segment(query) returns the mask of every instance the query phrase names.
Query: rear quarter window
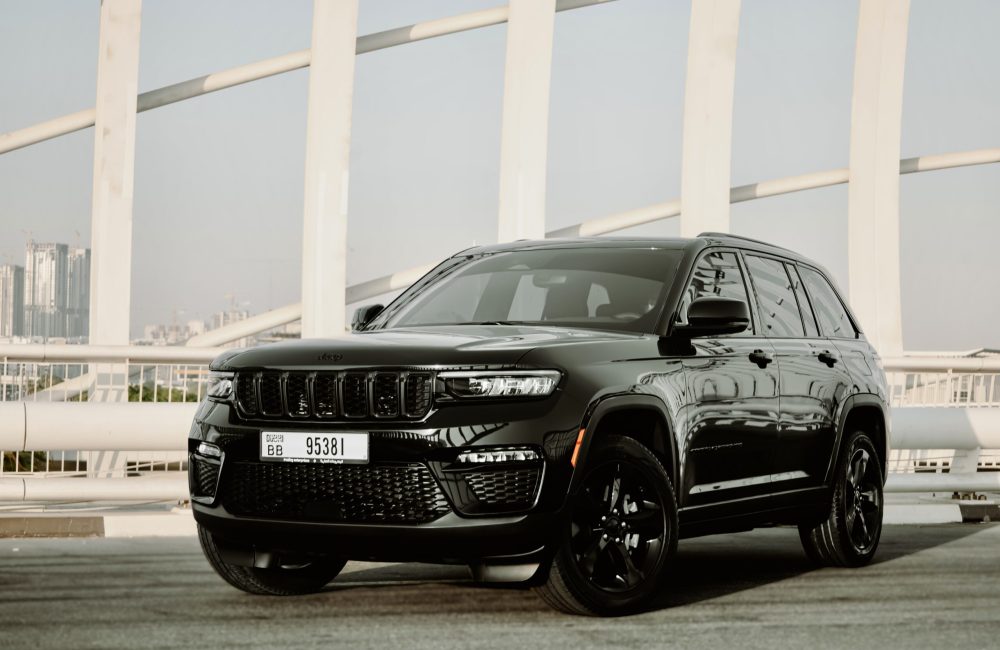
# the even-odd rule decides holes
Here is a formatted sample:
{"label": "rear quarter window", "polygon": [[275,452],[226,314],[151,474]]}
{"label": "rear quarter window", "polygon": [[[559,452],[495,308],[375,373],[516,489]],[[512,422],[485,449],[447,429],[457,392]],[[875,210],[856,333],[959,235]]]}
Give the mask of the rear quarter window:
{"label": "rear quarter window", "polygon": [[815,270],[805,266],[800,266],[801,276],[806,288],[822,334],[827,337],[840,338],[857,338],[857,332],[841,300],[827,279],[821,274]]}

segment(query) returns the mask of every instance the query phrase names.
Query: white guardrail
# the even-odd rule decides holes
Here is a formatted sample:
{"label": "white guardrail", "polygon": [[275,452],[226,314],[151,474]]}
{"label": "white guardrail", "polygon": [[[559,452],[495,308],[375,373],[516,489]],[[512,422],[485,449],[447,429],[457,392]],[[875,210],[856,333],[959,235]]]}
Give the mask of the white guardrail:
{"label": "white guardrail", "polygon": [[[186,440],[192,418],[203,393],[208,364],[223,348],[60,345],[0,345],[0,450],[4,450],[0,478],[0,502],[187,499]],[[885,361],[892,405],[892,449],[888,490],[905,492],[1000,491],[1000,357],[904,357]]]}

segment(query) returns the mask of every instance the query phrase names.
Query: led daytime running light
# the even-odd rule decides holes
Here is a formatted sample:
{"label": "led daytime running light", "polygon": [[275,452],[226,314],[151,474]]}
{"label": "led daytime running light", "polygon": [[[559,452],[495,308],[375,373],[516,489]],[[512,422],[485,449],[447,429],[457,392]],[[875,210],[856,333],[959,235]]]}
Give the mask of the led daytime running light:
{"label": "led daytime running light", "polygon": [[547,370],[543,371],[492,371],[446,372],[439,375],[444,382],[450,394],[460,398],[543,397],[552,394],[557,386],[561,376],[558,371]]}
{"label": "led daytime running light", "polygon": [[495,450],[475,451],[466,451],[459,454],[456,460],[457,463],[470,464],[505,463],[515,462],[534,461],[539,460],[539,455],[535,450],[529,449],[493,449]]}

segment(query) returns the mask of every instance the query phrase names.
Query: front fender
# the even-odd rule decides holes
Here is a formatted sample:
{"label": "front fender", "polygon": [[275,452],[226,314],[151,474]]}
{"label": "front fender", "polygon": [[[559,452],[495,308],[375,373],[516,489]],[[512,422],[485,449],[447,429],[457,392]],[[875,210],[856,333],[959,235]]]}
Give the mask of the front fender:
{"label": "front fender", "polygon": [[666,457],[666,468],[676,489],[679,472],[678,463],[679,457],[672,419],[663,401],[655,395],[636,393],[618,393],[604,396],[593,402],[588,408],[581,426],[575,465],[570,484],[570,493],[576,492],[583,475],[582,468],[585,467],[595,440],[597,431],[603,419],[612,413],[628,410],[652,411],[660,419],[663,433],[654,442],[657,451]]}

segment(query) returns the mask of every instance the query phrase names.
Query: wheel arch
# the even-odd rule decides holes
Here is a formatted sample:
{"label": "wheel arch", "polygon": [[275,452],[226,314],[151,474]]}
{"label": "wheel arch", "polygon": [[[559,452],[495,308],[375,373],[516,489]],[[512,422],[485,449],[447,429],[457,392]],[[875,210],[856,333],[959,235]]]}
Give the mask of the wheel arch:
{"label": "wheel arch", "polygon": [[594,442],[606,435],[613,434],[620,435],[634,439],[650,449],[664,465],[676,491],[679,472],[677,446],[667,409],[661,400],[652,395],[626,394],[606,397],[592,406],[581,427],[582,437],[570,486],[571,493],[577,488],[582,476],[579,468],[585,467]]}
{"label": "wheel arch", "polygon": [[859,394],[850,396],[843,404],[840,415],[836,442],[827,472],[826,480],[828,484],[832,481],[833,473],[839,461],[847,437],[857,428],[861,428],[872,437],[881,465],[884,485],[887,472],[890,437],[888,408],[882,399],[873,394]]}

